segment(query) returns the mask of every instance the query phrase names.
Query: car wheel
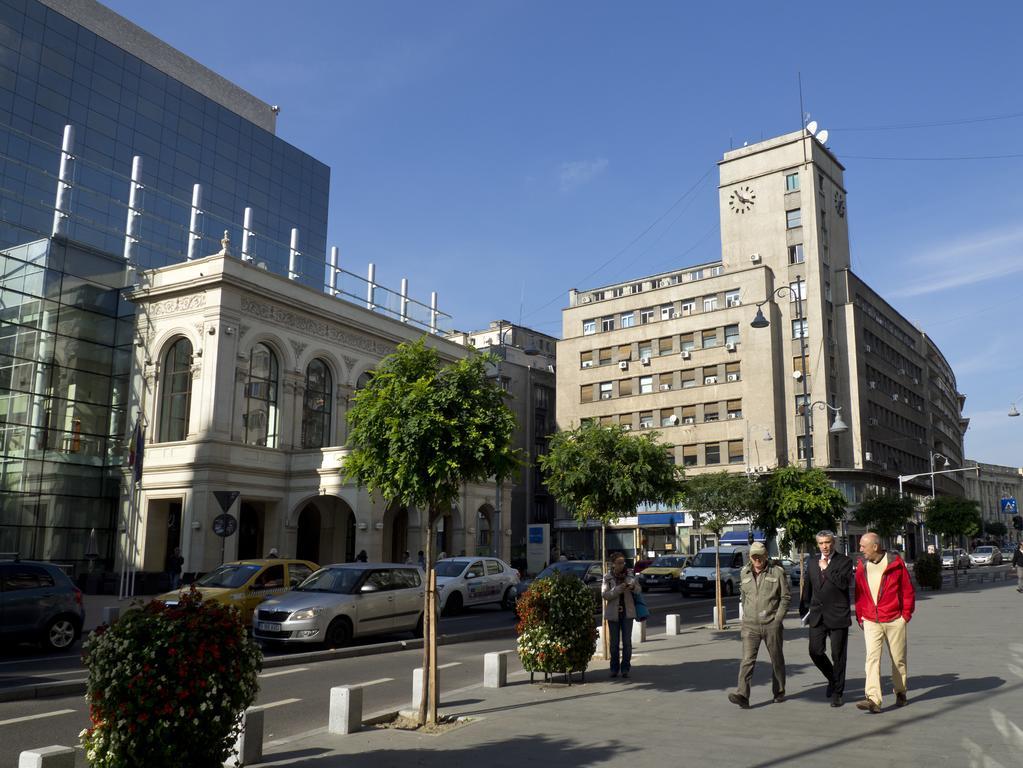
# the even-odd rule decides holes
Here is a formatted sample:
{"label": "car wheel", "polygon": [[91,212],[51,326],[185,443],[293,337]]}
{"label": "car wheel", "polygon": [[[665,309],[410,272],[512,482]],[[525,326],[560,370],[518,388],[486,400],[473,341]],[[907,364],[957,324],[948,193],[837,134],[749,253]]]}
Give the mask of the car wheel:
{"label": "car wheel", "polygon": [[69,648],[79,639],[80,629],[76,622],[66,616],[58,616],[49,622],[43,632],[42,641],[46,649],[50,651],[60,651]]}
{"label": "car wheel", "polygon": [[461,612],[463,605],[463,600],[460,592],[457,591],[452,593],[445,604],[443,614],[450,616],[455,615]]}
{"label": "car wheel", "polygon": [[514,587],[508,587],[505,592],[500,606],[505,610],[513,610],[515,607],[515,591]]}
{"label": "car wheel", "polygon": [[342,647],[348,644],[352,638],[352,626],[348,619],[344,617],[338,617],[333,620],[328,627],[326,633],[325,640],[328,647],[335,648]]}
{"label": "car wheel", "polygon": [[424,637],[424,615],[420,614],[416,625],[413,631],[414,638],[420,638],[420,639]]}
{"label": "car wheel", "polygon": [[734,589],[733,584],[730,580],[725,583],[724,593],[728,598],[734,595]]}

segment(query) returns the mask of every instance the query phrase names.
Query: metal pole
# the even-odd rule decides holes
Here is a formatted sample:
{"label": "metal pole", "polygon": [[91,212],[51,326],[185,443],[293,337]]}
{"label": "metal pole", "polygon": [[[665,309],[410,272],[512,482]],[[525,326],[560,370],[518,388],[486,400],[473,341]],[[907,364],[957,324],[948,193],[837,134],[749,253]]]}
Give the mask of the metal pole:
{"label": "metal pole", "polygon": [[813,442],[811,432],[811,412],[807,383],[806,333],[808,329],[804,326],[805,320],[803,313],[801,292],[803,281],[801,277],[797,276],[795,293],[797,318],[800,322],[800,343],[802,374],[801,379],[802,383],[804,427],[804,449],[806,453],[806,463],[807,469],[811,469],[813,465]]}

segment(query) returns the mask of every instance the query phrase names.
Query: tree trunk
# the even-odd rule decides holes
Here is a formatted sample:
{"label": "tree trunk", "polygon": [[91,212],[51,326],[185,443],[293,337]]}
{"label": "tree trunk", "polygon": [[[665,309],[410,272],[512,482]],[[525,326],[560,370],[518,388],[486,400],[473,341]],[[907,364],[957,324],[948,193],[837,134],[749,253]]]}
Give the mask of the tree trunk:
{"label": "tree trunk", "polygon": [[434,701],[433,721],[437,720],[435,701],[431,695],[431,683],[435,679],[432,668],[436,662],[435,607],[434,534],[435,511],[432,504],[426,509],[426,540],[424,554],[426,565],[426,578],[424,594],[423,625],[423,646],[422,663],[423,675],[420,700],[417,715],[417,723],[423,726],[427,721],[429,702]]}
{"label": "tree trunk", "polygon": [[[605,617],[604,610],[601,611],[602,629],[602,635],[603,641],[602,643],[603,657],[604,662],[609,660],[609,650],[608,623]],[[606,524],[602,523],[601,530],[601,552],[602,566],[606,573],[609,569],[607,560],[606,539]],[[601,600],[602,610],[605,602]]]}

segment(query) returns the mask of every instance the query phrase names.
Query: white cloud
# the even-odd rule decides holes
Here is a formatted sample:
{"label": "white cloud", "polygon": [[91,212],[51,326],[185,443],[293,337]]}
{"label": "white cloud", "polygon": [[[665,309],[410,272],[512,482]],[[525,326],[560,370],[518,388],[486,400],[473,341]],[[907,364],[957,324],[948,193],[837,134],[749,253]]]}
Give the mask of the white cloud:
{"label": "white cloud", "polygon": [[596,159],[564,162],[558,168],[558,178],[559,186],[562,192],[568,192],[589,183],[602,174],[607,168],[609,161],[605,158],[594,158]]}

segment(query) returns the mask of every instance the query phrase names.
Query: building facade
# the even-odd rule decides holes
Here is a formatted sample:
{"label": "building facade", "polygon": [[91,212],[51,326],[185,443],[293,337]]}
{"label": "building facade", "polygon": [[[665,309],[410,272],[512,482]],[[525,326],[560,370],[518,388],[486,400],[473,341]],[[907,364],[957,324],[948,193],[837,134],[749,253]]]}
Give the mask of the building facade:
{"label": "building facade", "polygon": [[[966,465],[978,468],[976,473],[965,473],[966,497],[979,503],[981,515],[984,523],[1003,523],[1007,529],[1006,536],[992,536],[997,540],[1004,538],[1006,542],[1017,543],[1023,538],[1023,533],[1014,527],[1013,518],[1020,515],[1019,506],[1023,498],[1023,468],[990,464],[967,459]],[[1015,512],[1010,504],[1002,505],[1005,499],[1015,499]]]}
{"label": "building facade", "polygon": [[[895,487],[898,475],[927,471],[930,453],[938,452],[962,465],[962,402],[953,373],[936,346],[851,271],[844,168],[832,152],[809,134],[800,131],[728,152],[719,163],[720,259],[583,291],[572,290],[563,313],[563,340],[559,343],[558,424],[571,429],[584,420],[656,431],[688,474],[726,470],[758,475],[792,463],[825,468],[853,505],[870,492]],[[643,552],[688,549],[706,542],[687,515],[654,510],[621,521],[609,546]],[[918,524],[911,525],[905,547],[915,550],[921,542]],[[959,480],[943,478],[939,492],[963,493]],[[842,536],[848,549],[856,533],[843,524]],[[910,482],[907,491],[923,490]]]}

